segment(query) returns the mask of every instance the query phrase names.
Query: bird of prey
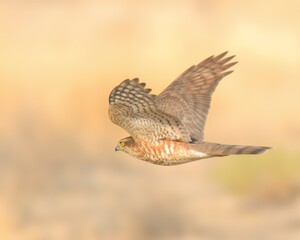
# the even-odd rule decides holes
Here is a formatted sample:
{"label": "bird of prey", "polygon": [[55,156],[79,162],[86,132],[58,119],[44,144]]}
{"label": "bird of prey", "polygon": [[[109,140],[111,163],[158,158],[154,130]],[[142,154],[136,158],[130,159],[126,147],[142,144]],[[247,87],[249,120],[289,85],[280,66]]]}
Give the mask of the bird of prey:
{"label": "bird of prey", "polygon": [[207,142],[203,141],[205,124],[210,105],[212,94],[222,78],[233,72],[228,69],[238,62],[229,62],[236,56],[225,57],[227,51],[217,56],[211,56],[198,64],[192,66],[185,71],[178,77],[163,91],[158,95],[150,94],[151,89],[145,87],[146,83],[140,83],[138,78],[125,80],[112,90],[109,97],[109,116],[112,122],[126,130],[132,136],[130,136],[119,141],[115,149],[117,151],[122,151],[134,157],[154,164],[163,165],[174,165],[181,164],[205,158],[225,156],[235,154],[256,154],[263,153],[271,147],[253,146],[231,145]]}

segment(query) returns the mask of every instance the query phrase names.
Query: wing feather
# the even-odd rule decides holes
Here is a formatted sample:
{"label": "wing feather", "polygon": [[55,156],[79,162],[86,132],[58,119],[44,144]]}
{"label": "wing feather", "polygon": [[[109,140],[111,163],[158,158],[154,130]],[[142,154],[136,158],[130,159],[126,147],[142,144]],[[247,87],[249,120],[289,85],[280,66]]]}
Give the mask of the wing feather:
{"label": "wing feather", "polygon": [[171,115],[179,119],[183,125],[187,128],[191,139],[195,142],[203,140],[204,134],[204,129],[209,109],[210,108],[211,96],[215,89],[221,79],[233,71],[226,71],[238,62],[229,63],[235,56],[224,58],[227,53],[227,51],[215,57],[212,56],[204,60],[197,65],[192,66],[185,71],[178,77],[161,93],[155,98],[156,107],[161,111]]}
{"label": "wing feather", "polygon": [[112,122],[123,128],[137,141],[155,142],[160,139],[180,140],[189,142],[190,140],[189,135],[186,129],[177,118],[161,111],[155,106],[155,95],[150,94],[151,89],[145,88],[145,83],[139,83],[139,80],[137,78],[130,80],[128,79],[124,81],[111,91],[109,98],[109,116]]}

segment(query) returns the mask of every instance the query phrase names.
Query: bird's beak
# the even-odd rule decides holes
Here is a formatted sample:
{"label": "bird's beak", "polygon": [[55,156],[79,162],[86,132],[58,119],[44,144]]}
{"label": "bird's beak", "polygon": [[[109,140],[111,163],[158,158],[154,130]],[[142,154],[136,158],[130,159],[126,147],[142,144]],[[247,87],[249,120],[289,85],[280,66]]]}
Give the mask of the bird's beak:
{"label": "bird's beak", "polygon": [[119,150],[119,146],[118,144],[115,148],[115,152],[119,151],[120,149]]}

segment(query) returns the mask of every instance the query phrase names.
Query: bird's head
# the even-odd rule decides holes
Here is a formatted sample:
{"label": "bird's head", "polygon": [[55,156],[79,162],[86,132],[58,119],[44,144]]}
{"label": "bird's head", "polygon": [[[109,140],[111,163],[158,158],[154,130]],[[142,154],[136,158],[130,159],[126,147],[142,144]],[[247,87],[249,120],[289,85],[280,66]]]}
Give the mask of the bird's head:
{"label": "bird's head", "polygon": [[127,153],[131,155],[132,148],[135,142],[134,141],[132,137],[128,137],[120,140],[115,148],[115,151],[122,151]]}

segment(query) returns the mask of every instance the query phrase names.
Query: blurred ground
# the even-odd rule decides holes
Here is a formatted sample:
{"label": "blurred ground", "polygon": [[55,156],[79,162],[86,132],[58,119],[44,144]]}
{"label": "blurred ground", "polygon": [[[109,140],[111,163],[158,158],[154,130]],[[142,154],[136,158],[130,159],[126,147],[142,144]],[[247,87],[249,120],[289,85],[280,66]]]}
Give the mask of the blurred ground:
{"label": "blurred ground", "polygon": [[[299,1],[260,1],[242,2],[234,0],[220,1],[102,1],[9,1],[1,0],[0,5],[0,209],[0,239],[257,239],[300,239],[299,161],[300,153],[299,74],[300,36]],[[108,96],[112,88],[124,79],[138,77],[152,88],[154,93],[158,93],[188,67],[213,54],[218,54],[226,50],[237,55],[238,65],[234,66],[235,72],[222,81],[214,95],[206,130],[206,140],[218,142],[275,146],[274,150],[259,156],[230,157],[200,161],[170,168],[151,165],[114,151],[117,141],[128,134],[111,123],[107,117]]]}

